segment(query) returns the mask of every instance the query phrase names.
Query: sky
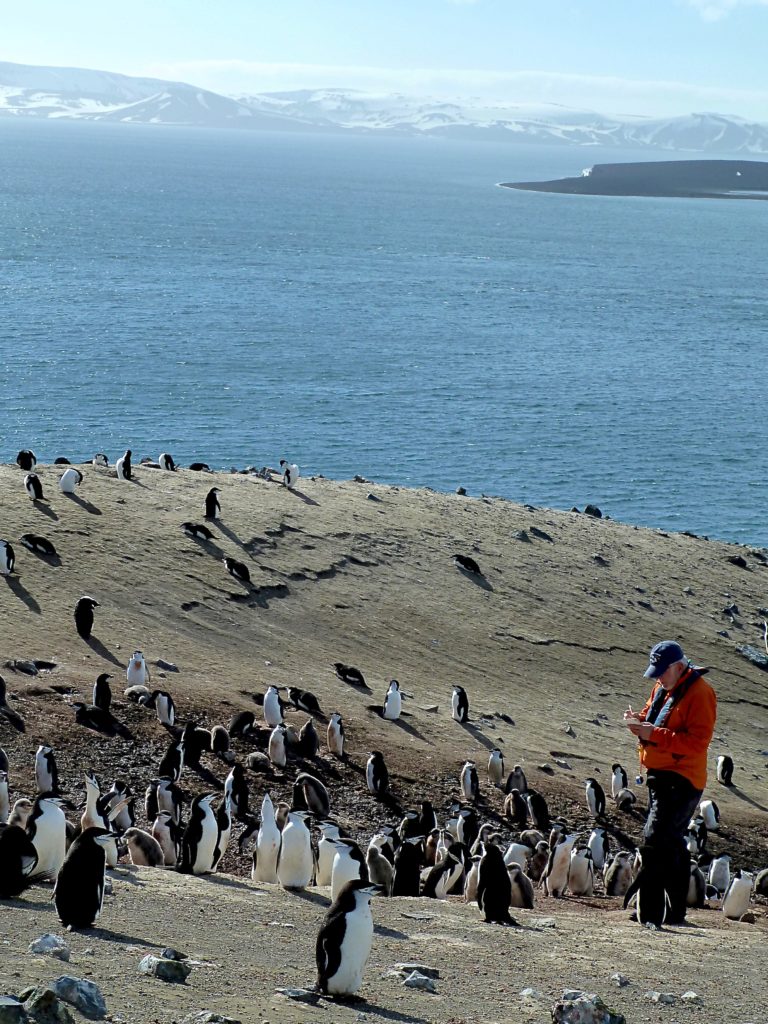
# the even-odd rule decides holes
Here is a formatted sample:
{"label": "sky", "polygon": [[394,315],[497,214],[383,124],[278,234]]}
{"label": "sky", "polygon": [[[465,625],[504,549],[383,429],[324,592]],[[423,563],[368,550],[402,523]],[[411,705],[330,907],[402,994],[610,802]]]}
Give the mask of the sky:
{"label": "sky", "polygon": [[694,111],[716,111],[768,122],[768,0],[217,0],[131,0],[130,4],[37,0],[30,4],[0,4],[0,59],[20,63],[90,68],[184,81],[230,95],[305,88],[346,88],[508,104],[547,102],[617,114],[674,116]]}

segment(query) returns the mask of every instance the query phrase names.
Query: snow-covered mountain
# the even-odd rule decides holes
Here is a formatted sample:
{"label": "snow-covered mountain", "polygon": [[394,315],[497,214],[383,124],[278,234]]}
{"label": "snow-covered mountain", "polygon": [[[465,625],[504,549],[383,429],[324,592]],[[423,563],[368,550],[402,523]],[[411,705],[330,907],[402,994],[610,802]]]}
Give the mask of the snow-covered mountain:
{"label": "snow-covered mountain", "polygon": [[121,75],[88,69],[40,67],[0,62],[0,117],[27,117],[272,130],[398,134],[483,140],[733,154],[768,154],[768,125],[729,115],[703,113],[665,119],[630,116],[613,116],[553,104],[492,106],[480,101],[455,101],[337,89],[301,90],[229,97],[183,83]]}

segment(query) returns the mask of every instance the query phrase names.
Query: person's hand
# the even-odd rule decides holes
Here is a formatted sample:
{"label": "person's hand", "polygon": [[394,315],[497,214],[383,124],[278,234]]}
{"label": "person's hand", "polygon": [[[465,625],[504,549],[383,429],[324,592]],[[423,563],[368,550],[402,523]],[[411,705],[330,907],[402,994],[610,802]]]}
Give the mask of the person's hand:
{"label": "person's hand", "polygon": [[631,721],[643,721],[641,713],[634,711],[630,705],[623,715],[624,720],[628,722]]}
{"label": "person's hand", "polygon": [[643,740],[649,740],[651,736],[654,727],[651,723],[639,721],[632,721],[628,720],[628,728],[631,733]]}

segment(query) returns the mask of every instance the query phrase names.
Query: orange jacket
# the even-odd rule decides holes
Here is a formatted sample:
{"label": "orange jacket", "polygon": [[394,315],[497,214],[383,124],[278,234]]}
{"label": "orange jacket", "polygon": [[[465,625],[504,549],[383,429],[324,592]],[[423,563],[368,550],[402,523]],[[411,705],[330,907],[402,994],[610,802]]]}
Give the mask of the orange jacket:
{"label": "orange jacket", "polygon": [[[640,742],[639,751],[641,765],[646,769],[671,770],[683,775],[698,789],[703,790],[707,780],[707,754],[716,721],[717,701],[715,690],[700,676],[689,687],[687,691],[672,708],[663,727],[654,727],[649,740]],[[644,718],[661,686],[656,684],[642,712]],[[678,686],[682,685],[693,670],[689,669],[681,678]]]}

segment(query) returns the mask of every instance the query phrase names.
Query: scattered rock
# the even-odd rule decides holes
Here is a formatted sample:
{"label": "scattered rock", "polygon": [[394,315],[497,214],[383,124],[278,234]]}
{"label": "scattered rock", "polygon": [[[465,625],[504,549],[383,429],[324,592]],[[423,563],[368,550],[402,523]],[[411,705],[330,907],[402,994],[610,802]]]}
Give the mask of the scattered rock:
{"label": "scattered rock", "polygon": [[440,979],[439,969],[422,964],[416,963],[395,963],[394,969],[405,974],[417,972],[428,978]]}
{"label": "scattered rock", "polygon": [[688,1004],[699,1006],[703,1005],[703,999],[694,990],[689,990],[682,994],[681,999]]}
{"label": "scattered rock", "polygon": [[649,991],[643,994],[645,998],[657,1004],[672,1005],[678,1000],[674,993],[666,993],[654,991]]}
{"label": "scattered rock", "polygon": [[164,959],[153,955],[147,955],[141,960],[138,969],[140,973],[157,978],[166,982],[183,983],[191,972],[192,968],[180,961]]}
{"label": "scattered rock", "polygon": [[575,990],[565,990],[562,999],[556,1003],[552,1010],[552,1018],[553,1024],[626,1024],[624,1016],[612,1013],[598,995]]}
{"label": "scattered rock", "polygon": [[611,980],[619,987],[626,987],[629,983],[629,979],[618,971],[611,976]]}
{"label": "scattered rock", "polygon": [[402,984],[405,987],[411,988],[430,993],[436,993],[437,989],[433,978],[426,976],[415,970],[406,977]]}
{"label": "scattered rock", "polygon": [[159,668],[167,672],[180,672],[176,665],[161,658],[155,661],[155,665]]}
{"label": "scattered rock", "polygon": [[275,992],[292,1000],[312,1004],[316,1004],[320,998],[318,993],[313,990],[304,988],[288,988],[280,987],[275,989]]}
{"label": "scattered rock", "polygon": [[556,922],[554,918],[548,918],[535,919],[530,922],[532,927],[537,929],[554,928],[556,927]]}
{"label": "scattered rock", "polygon": [[29,945],[28,950],[31,953],[46,955],[56,958],[63,961],[69,961],[70,957],[70,949],[64,938],[51,933],[45,933]]}
{"label": "scattered rock", "polygon": [[530,543],[530,538],[526,530],[522,529],[517,531],[513,534],[513,539],[515,539],[523,542]]}
{"label": "scattered rock", "polygon": [[531,987],[527,987],[521,990],[519,994],[521,998],[539,999],[544,998],[543,994],[538,990]]}
{"label": "scattered rock", "polygon": [[181,1024],[242,1024],[241,1020],[210,1011],[202,1010],[190,1014],[182,1019]]}
{"label": "scattered rock", "polygon": [[106,1015],[107,1011],[105,1000],[99,989],[93,982],[64,975],[53,981],[52,989],[59,998],[72,1005],[85,1017],[92,1020],[100,1020]]}
{"label": "scattered rock", "polygon": [[750,645],[744,645],[736,646],[737,652],[757,667],[768,672],[768,657],[765,653]]}
{"label": "scattered rock", "polygon": [[10,996],[0,996],[0,1024],[25,1024],[28,1020],[26,1012],[22,1003]]}
{"label": "scattered rock", "polygon": [[687,595],[693,595],[694,593],[693,588],[689,586],[687,586],[683,588],[683,593]]}
{"label": "scattered rock", "polygon": [[34,988],[23,1005],[30,1019],[37,1024],[74,1024],[74,1019],[69,1011],[50,988]]}
{"label": "scattered rock", "polygon": [[591,504],[587,504],[584,509],[584,514],[598,519],[603,517],[603,513],[598,506]]}

